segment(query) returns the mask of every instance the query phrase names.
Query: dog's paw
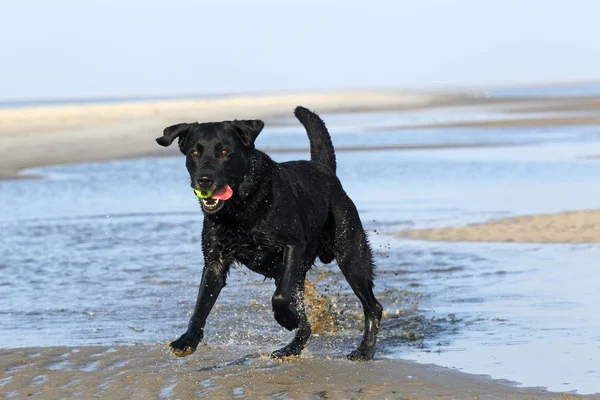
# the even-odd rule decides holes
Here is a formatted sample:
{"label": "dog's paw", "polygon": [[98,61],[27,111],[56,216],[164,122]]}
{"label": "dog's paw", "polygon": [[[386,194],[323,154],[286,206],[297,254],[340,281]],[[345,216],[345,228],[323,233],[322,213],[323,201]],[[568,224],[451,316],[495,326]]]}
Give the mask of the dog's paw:
{"label": "dog's paw", "polygon": [[291,343],[280,349],[276,350],[271,353],[271,358],[276,359],[280,359],[293,356],[299,356],[303,350],[303,346],[299,345],[295,343]]}
{"label": "dog's paw", "polygon": [[354,350],[346,356],[347,359],[353,361],[368,361],[372,360],[374,356],[375,350],[374,348],[367,348],[358,346],[360,347],[355,350]]}
{"label": "dog's paw", "polygon": [[188,332],[186,332],[178,339],[170,343],[171,350],[173,354],[179,357],[183,357],[187,356],[191,354],[195,351],[197,346],[201,339],[198,335]]}

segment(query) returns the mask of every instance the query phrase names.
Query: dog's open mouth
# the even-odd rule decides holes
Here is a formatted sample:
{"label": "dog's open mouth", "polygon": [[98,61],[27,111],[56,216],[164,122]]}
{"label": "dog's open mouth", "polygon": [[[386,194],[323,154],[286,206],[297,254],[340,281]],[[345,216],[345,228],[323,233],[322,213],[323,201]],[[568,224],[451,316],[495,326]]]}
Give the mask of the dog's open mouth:
{"label": "dog's open mouth", "polygon": [[201,202],[203,207],[205,211],[210,212],[215,212],[222,208],[225,202],[218,199],[213,198],[209,198],[207,199],[201,199]]}
{"label": "dog's open mouth", "polygon": [[226,185],[221,188],[213,192],[211,191],[194,189],[194,192],[202,205],[204,211],[208,213],[215,213],[223,207],[225,202],[233,195],[233,191],[229,185]]}

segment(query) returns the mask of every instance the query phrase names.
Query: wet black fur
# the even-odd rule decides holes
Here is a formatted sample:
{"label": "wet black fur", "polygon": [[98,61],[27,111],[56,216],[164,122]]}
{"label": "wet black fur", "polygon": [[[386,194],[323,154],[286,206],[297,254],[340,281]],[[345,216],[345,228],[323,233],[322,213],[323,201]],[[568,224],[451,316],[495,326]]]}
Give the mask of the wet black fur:
{"label": "wet black fur", "polygon": [[362,303],[365,317],[365,327],[361,344],[347,356],[355,360],[367,360],[373,358],[382,309],[372,292],[374,268],[371,249],[355,206],[344,190],[335,173],[336,163],[333,145],[324,123],[316,114],[302,107],[297,107],[294,113],[306,129],[310,140],[311,160],[278,163],[254,147],[254,142],[264,125],[262,121],[254,120],[183,124],[168,127],[157,141],[161,146],[169,146],[177,137],[181,151],[186,157],[186,164],[193,188],[214,190],[229,185],[233,190],[233,197],[219,204],[218,210],[209,210],[201,203],[205,213],[202,235],[202,246],[205,262],[196,305],[187,330],[180,338],[170,344],[176,355],[186,355],[193,351],[203,337],[205,322],[226,280],[230,266],[236,261],[263,275],[275,279],[276,290],[272,298],[272,306],[277,322],[289,330],[298,329],[292,343],[272,353],[273,358],[300,354],[311,334],[303,302],[304,281],[306,274],[318,257],[324,264],[336,260],[348,282]]}

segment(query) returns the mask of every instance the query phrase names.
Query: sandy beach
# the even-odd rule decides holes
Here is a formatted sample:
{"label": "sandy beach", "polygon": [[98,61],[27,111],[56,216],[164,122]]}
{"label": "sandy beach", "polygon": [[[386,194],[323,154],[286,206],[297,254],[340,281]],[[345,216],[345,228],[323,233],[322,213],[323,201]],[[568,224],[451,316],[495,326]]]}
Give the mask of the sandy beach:
{"label": "sandy beach", "polygon": [[593,96],[556,98],[491,98],[474,95],[471,99],[462,101],[460,106],[501,113],[503,118],[492,117],[480,120],[467,120],[435,123],[431,122],[416,124],[407,124],[394,126],[378,127],[373,129],[419,129],[452,128],[508,128],[531,127],[576,126],[591,126],[600,124],[600,97]]}
{"label": "sandy beach", "polygon": [[[268,126],[285,125],[280,118],[291,118],[294,106],[305,105],[323,114],[334,113],[401,111],[424,109],[458,109],[489,110],[506,113],[506,118],[501,120],[471,121],[401,125],[402,129],[461,127],[481,127],[542,126],[569,124],[600,124],[599,97],[567,98],[492,98],[477,92],[413,92],[389,90],[385,91],[350,91],[293,93],[231,96],[193,100],[136,101],[118,103],[20,107],[0,109],[0,177],[16,177],[21,169],[48,165],[128,158],[149,155],[177,155],[177,149],[159,149],[154,141],[166,126],[183,121],[213,121],[229,119],[258,118],[264,119]],[[337,151],[381,150],[379,148],[348,148],[338,147]],[[412,150],[424,147],[394,146],[395,150]],[[466,143],[456,147],[480,147],[483,143]],[[540,112],[561,114],[540,117]],[[526,117],[527,113],[536,113],[535,117]],[[437,148],[434,143],[426,148]],[[378,129],[391,129],[397,127],[383,127]],[[439,148],[450,148],[446,145]]]}
{"label": "sandy beach", "polygon": [[457,227],[447,227],[434,229],[406,230],[399,232],[396,236],[422,240],[449,241],[496,242],[549,243],[600,243],[600,210],[584,210],[579,211],[516,217],[489,221],[483,223]]}
{"label": "sandy beach", "polygon": [[[345,92],[322,92],[228,97],[193,100],[178,100],[76,105],[48,106],[0,109],[0,176],[15,176],[21,169],[47,165],[126,158],[158,153],[154,138],[160,136],[165,127],[179,122],[212,121],[231,119],[260,118],[272,125],[279,118],[293,116],[293,109],[298,105],[306,105],[322,113],[364,111],[405,110],[442,106],[470,100],[470,96],[464,95],[386,91],[349,91]],[[162,150],[160,154],[177,154],[176,149]]]}
{"label": "sandy beach", "polygon": [[[306,352],[301,358],[280,362],[271,361],[265,354],[247,354],[241,349],[205,347],[186,359],[178,359],[171,355],[163,343],[158,345],[26,348],[0,349],[0,397],[13,398],[36,397],[50,399],[78,396],[82,398],[189,398],[194,396],[212,398],[279,398],[484,399],[574,399],[586,396],[551,393],[541,389],[520,389],[510,382],[498,381],[449,369],[405,361],[379,359],[371,363],[352,363],[326,354]],[[491,99],[478,93],[450,93],[383,91],[348,91],[240,96],[195,100],[155,101],[0,109],[0,177],[17,178],[22,169],[58,164],[177,154],[177,148],[160,149],[154,141],[165,126],[182,121],[209,121],[238,118],[263,118],[271,125],[284,124],[280,119],[291,117],[293,108],[300,103],[321,113],[396,111],[461,107],[478,108],[506,113],[506,119],[402,126],[406,128],[457,127],[502,127],[600,124],[600,98]],[[398,233],[399,237],[425,240],[566,243],[600,243],[600,210],[587,210],[509,218],[461,227],[405,230]],[[337,151],[446,149],[490,146],[484,143],[466,143],[454,145],[442,144],[359,147],[338,147]],[[527,116],[528,113],[550,113],[546,116]],[[299,151],[296,147],[277,151]]]}
{"label": "sandy beach", "polygon": [[366,363],[355,363],[340,359],[331,359],[320,354],[310,355],[287,361],[272,361],[265,354],[245,353],[224,348],[201,347],[191,358],[179,359],[169,353],[165,344],[115,347],[61,347],[0,350],[0,394],[7,398],[30,398],[58,399],[67,397],[121,399],[127,398],[138,399],[164,398],[187,399],[192,397],[217,399],[240,398],[341,399],[459,399],[579,399],[587,396],[549,393],[542,389],[521,389],[510,386],[508,382],[494,381],[485,377],[464,374],[458,371],[404,361],[382,360]]}
{"label": "sandy beach", "polygon": [[[528,117],[509,119],[504,119],[480,121],[467,121],[413,125],[401,126],[405,129],[420,129],[443,128],[507,128],[530,127],[576,126],[592,126],[600,124],[600,113],[591,113],[582,115],[551,115],[535,117]],[[388,129],[392,129],[390,126]],[[397,129],[398,127],[392,128]]]}

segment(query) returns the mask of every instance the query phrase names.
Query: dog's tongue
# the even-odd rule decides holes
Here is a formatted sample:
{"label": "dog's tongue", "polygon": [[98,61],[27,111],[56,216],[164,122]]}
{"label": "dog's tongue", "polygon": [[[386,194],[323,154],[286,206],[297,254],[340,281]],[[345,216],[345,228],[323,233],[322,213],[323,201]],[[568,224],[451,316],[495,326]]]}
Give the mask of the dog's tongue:
{"label": "dog's tongue", "polygon": [[217,190],[212,194],[212,198],[220,200],[228,200],[233,195],[233,191],[229,185],[225,185],[225,186]]}

